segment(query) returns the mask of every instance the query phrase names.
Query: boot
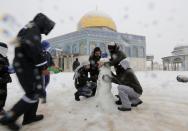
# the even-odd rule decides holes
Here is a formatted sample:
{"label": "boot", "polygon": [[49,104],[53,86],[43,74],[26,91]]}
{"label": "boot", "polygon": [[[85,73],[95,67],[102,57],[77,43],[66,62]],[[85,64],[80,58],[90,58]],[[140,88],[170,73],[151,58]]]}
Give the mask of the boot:
{"label": "boot", "polygon": [[15,119],[14,116],[10,115],[13,113],[9,112],[5,114],[5,116],[0,119],[0,124],[4,125],[2,126],[8,126],[6,127],[12,131],[19,131],[20,127],[19,125],[15,123]]}
{"label": "boot", "polygon": [[24,120],[22,123],[22,125],[25,125],[35,122],[42,120],[43,120],[44,116],[42,115],[36,115],[36,116],[27,120]]}
{"label": "boot", "polygon": [[[37,116],[36,114],[38,107],[39,101],[37,102],[32,104],[29,110],[27,110],[24,114],[23,120],[22,124],[25,125],[33,122],[38,121],[42,119],[43,119],[43,114],[42,117],[40,114],[38,118],[38,114]],[[40,118],[41,116],[42,118]]]}
{"label": "boot", "polygon": [[80,101],[79,94],[77,91],[75,94],[75,99],[76,101]]}

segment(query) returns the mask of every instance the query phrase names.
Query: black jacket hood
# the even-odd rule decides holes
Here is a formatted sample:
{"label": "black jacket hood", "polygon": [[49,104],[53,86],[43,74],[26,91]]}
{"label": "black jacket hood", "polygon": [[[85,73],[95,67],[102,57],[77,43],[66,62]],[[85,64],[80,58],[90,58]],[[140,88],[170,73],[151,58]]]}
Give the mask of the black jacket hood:
{"label": "black jacket hood", "polygon": [[52,30],[55,25],[55,22],[50,19],[45,15],[41,13],[40,13],[36,15],[33,20],[38,27],[40,31],[41,35],[42,34],[48,35],[51,30]]}

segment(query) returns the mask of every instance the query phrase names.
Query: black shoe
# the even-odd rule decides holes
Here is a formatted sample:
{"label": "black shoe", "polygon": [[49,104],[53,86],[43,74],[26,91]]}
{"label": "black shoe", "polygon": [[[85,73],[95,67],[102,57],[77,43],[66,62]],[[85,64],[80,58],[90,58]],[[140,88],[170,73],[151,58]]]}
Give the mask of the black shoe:
{"label": "black shoe", "polygon": [[36,115],[35,117],[30,119],[31,120],[24,120],[22,123],[22,125],[25,125],[35,122],[42,120],[44,117],[43,115]]}
{"label": "black shoe", "polygon": [[118,110],[123,111],[131,111],[131,108],[118,107]]}
{"label": "black shoe", "polygon": [[75,95],[75,99],[76,101],[80,101],[79,95],[78,91],[73,95]]}
{"label": "black shoe", "polygon": [[75,99],[76,101],[80,101],[79,95],[77,91],[75,94]]}
{"label": "black shoe", "polygon": [[7,128],[8,128],[12,131],[19,131],[20,127],[20,126],[15,123],[15,121],[12,121],[14,120],[5,116],[4,117],[0,119],[0,124],[4,125],[2,126],[7,126]]}
{"label": "black shoe", "polygon": [[115,102],[117,106],[118,105],[122,105],[122,102],[119,100]]}
{"label": "black shoe", "polygon": [[80,100],[79,96],[75,95],[75,99],[76,101],[80,101]]}
{"label": "black shoe", "polygon": [[141,101],[136,104],[131,104],[132,107],[136,107],[144,102]]}

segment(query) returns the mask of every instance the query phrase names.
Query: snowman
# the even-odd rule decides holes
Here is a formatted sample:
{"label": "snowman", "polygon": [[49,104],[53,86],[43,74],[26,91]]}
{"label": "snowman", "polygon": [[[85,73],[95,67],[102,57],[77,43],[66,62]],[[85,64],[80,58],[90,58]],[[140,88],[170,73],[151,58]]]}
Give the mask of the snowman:
{"label": "snowman", "polygon": [[97,105],[95,106],[99,108],[103,111],[108,112],[112,112],[117,111],[116,108],[117,108],[115,104],[115,100],[111,91],[112,86],[112,82],[110,80],[108,81],[103,80],[103,76],[107,75],[111,77],[112,77],[111,70],[110,66],[106,65],[104,65],[100,68],[100,72],[98,77],[97,86],[97,91],[95,97],[96,103]]}

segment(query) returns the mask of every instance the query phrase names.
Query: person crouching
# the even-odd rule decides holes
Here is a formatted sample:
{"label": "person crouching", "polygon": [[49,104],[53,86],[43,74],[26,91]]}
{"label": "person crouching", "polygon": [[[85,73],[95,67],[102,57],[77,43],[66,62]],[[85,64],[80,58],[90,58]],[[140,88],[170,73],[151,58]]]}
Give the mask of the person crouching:
{"label": "person crouching", "polygon": [[90,70],[90,63],[88,62],[83,62],[81,65],[76,68],[74,78],[75,82],[74,85],[75,83],[75,88],[77,89],[76,93],[73,95],[75,95],[75,99],[76,101],[80,101],[80,97],[79,99],[80,96],[91,97],[93,93],[93,89],[95,89],[97,87],[95,82],[90,81],[89,74],[88,74]]}
{"label": "person crouching", "polygon": [[126,55],[119,49],[119,45],[117,43],[111,42],[113,43],[109,43],[108,47],[111,57],[110,62],[104,63],[111,66],[115,66],[114,67],[116,74],[116,75],[112,73],[113,77],[111,78],[109,77],[111,76],[104,76],[103,79],[108,81],[108,80],[112,79],[110,80],[114,83],[118,84],[118,88],[119,96],[120,100],[115,103],[122,106],[118,107],[118,110],[123,111],[131,111],[131,107],[135,107],[143,103],[140,99],[141,94],[142,96],[143,90],[133,70],[130,66],[128,60],[127,62]]}

